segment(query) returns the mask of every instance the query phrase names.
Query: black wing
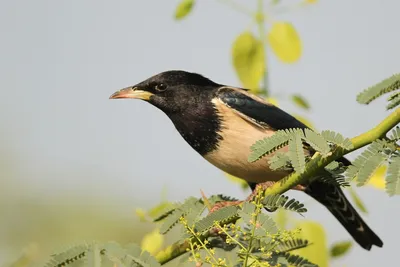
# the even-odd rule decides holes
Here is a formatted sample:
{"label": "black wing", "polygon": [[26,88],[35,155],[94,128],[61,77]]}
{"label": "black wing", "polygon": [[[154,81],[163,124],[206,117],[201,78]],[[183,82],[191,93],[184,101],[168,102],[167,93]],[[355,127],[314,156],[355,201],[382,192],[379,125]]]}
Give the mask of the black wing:
{"label": "black wing", "polygon": [[229,87],[223,87],[217,91],[217,97],[225,104],[254,122],[260,125],[264,125],[270,128],[277,130],[292,128],[299,128],[304,129],[308,127],[298,120],[289,114],[277,107],[264,101],[261,99],[237,88]]}

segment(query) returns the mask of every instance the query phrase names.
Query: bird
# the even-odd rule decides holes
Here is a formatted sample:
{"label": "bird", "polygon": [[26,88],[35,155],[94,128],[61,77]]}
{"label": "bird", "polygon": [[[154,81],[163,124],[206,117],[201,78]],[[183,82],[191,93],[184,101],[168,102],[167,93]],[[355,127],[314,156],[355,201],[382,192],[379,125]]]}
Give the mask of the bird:
{"label": "bird", "polygon": [[[254,194],[257,186],[273,184],[290,174],[294,170],[272,170],[265,159],[251,163],[247,160],[250,152],[250,147],[257,141],[273,135],[276,131],[293,128],[307,129],[308,127],[291,115],[257,95],[252,94],[250,90],[243,88],[218,83],[198,73],[181,70],[168,70],[152,76],[132,86],[126,87],[113,93],[109,99],[137,99],[145,101],[162,111],[170,120],[184,140],[207,161],[222,171],[247,181]],[[304,192],[326,207],[360,246],[366,250],[371,250],[371,246],[383,247],[383,242],[364,221],[346,197],[339,185],[324,182],[318,179],[314,179],[310,182],[293,188]],[[338,161],[347,166],[352,163],[342,156]],[[305,152],[312,155],[310,148],[305,148]],[[273,153],[267,156],[271,157]]]}

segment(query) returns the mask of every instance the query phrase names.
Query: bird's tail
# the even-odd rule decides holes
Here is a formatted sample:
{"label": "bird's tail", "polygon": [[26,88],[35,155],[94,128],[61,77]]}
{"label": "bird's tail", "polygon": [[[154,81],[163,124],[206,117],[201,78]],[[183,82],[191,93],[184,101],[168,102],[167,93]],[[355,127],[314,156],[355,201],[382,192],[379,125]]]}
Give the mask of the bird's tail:
{"label": "bird's tail", "polygon": [[374,244],[379,247],[383,247],[383,243],[379,237],[375,234],[363,220],[348,200],[339,186],[322,182],[315,179],[307,188],[305,192],[312,197],[325,206],[339,221],[359,245],[369,251]]}

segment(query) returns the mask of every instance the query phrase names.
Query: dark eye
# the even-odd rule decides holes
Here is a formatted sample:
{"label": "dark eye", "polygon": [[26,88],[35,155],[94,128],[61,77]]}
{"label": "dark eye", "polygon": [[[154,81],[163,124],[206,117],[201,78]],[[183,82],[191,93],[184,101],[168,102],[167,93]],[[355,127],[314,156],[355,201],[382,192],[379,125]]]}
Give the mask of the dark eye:
{"label": "dark eye", "polygon": [[167,86],[165,84],[159,83],[161,84],[157,84],[155,87],[156,90],[158,91],[162,91],[166,90]]}

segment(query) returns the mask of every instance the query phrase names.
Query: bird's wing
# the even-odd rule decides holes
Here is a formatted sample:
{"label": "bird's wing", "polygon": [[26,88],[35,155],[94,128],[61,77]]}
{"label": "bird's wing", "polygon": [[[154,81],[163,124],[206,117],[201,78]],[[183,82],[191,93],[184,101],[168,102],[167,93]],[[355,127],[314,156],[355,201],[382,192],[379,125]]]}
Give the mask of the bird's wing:
{"label": "bird's wing", "polygon": [[292,116],[279,108],[267,102],[261,98],[251,94],[239,88],[223,86],[217,92],[216,97],[240,116],[244,119],[258,126],[275,130],[279,130],[291,128],[299,128],[304,129],[308,127]]}

